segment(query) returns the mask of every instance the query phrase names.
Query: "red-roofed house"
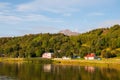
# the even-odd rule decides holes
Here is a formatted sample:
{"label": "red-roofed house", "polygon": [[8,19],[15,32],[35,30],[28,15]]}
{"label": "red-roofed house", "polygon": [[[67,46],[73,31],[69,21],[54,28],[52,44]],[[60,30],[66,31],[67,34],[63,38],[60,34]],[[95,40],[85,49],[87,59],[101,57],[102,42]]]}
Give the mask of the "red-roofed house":
{"label": "red-roofed house", "polygon": [[91,54],[87,54],[84,58],[87,60],[92,60],[96,59],[96,55],[93,53],[89,53]]}

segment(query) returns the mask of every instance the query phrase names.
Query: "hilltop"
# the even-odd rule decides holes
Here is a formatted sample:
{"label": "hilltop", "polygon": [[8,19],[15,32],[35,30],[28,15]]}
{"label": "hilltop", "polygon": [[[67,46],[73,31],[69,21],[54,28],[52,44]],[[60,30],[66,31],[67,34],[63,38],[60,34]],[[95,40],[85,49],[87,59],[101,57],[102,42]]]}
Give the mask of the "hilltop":
{"label": "hilltop", "polygon": [[73,32],[68,29],[64,30],[60,30],[62,31],[58,32],[68,36],[72,36],[79,35],[79,33],[77,32]]}
{"label": "hilltop", "polygon": [[[32,34],[19,37],[10,37],[0,38],[0,56],[11,57],[39,57],[45,52],[50,52],[54,53],[53,56],[54,57],[70,56],[70,57],[74,56],[78,56],[83,57],[87,54],[90,53],[94,53],[98,56],[100,56],[106,58],[119,57],[120,55],[120,25],[115,25],[109,28],[103,28],[95,29],[85,33],[79,34],[75,36],[73,35],[69,36],[61,33],[53,34],[45,33],[47,34]],[[68,30],[67,30],[68,32],[70,31]]]}

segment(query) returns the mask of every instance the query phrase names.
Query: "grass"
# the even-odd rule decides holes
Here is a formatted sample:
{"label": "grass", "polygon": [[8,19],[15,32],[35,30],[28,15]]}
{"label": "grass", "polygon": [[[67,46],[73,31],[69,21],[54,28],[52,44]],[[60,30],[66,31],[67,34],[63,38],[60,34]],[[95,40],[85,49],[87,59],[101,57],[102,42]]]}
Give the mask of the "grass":
{"label": "grass", "polygon": [[88,65],[90,64],[91,65],[95,64],[94,65],[98,64],[102,65],[100,64],[115,64],[120,65],[120,58],[116,58],[104,59],[104,58],[101,60],[91,60],[77,59],[66,60],[58,59],[59,60],[50,59],[36,58],[0,58],[0,62],[23,62],[36,63],[41,63],[45,64],[43,63],[57,64],[81,64],[79,65],[83,64]]}
{"label": "grass", "polygon": [[95,60],[85,60],[81,59],[83,60],[54,60],[57,62],[61,64],[120,64],[120,59],[109,59]]}
{"label": "grass", "polygon": [[44,64],[51,63],[54,61],[50,59],[37,58],[0,58],[0,62],[20,62],[33,63],[41,63],[43,64],[46,63]]}

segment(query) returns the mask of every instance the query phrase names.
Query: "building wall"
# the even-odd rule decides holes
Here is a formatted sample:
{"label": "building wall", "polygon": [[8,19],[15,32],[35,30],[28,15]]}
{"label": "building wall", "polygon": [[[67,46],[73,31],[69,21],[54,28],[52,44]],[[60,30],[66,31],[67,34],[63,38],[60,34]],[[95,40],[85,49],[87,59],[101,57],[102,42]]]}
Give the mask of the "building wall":
{"label": "building wall", "polygon": [[96,58],[94,57],[85,57],[86,60],[94,60]]}
{"label": "building wall", "polygon": [[52,54],[50,53],[44,53],[42,56],[42,58],[52,58]]}
{"label": "building wall", "polygon": [[89,57],[89,60],[94,60],[96,58],[92,57]]}

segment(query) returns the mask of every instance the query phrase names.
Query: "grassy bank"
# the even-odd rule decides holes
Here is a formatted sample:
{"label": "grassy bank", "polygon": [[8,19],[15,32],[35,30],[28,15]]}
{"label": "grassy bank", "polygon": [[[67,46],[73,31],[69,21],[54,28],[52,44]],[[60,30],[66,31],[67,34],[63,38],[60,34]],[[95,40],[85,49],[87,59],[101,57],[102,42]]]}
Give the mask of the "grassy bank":
{"label": "grassy bank", "polygon": [[0,58],[0,62],[23,62],[36,63],[43,63],[56,64],[72,64],[70,65],[75,64],[81,64],[79,65],[83,64],[87,65],[86,64],[94,65],[92,64],[115,64],[120,65],[120,59],[116,58],[110,59],[94,60],[86,60],[82,59],[78,60],[80,59],[65,60],[60,59],[56,60],[57,59],[53,60],[55,59],[50,59],[36,58]]}
{"label": "grassy bank", "polygon": [[36,63],[49,64],[53,63],[53,60],[49,59],[37,58],[0,58],[0,62],[10,62],[8,63],[13,62],[21,62],[32,63]]}
{"label": "grassy bank", "polygon": [[64,60],[60,59],[62,60],[54,60],[54,62],[61,64],[116,64],[120,65],[120,59],[109,59],[95,60],[73,60],[75,59],[71,60]]}

